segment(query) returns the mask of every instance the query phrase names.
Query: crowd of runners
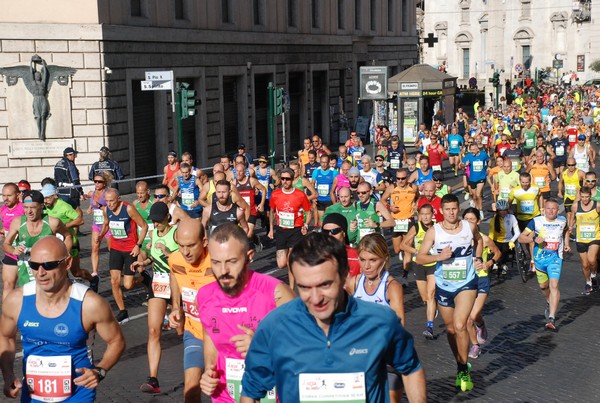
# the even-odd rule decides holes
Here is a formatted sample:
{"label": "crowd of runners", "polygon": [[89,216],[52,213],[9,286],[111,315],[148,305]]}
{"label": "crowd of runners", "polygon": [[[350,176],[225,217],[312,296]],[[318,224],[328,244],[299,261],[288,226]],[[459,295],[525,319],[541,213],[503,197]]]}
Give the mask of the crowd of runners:
{"label": "crowd of runners", "polygon": [[[165,327],[174,328],[183,337],[184,401],[198,402],[203,391],[217,402],[270,400],[295,401],[400,401],[405,393],[410,401],[426,401],[426,377],[414,347],[411,333],[434,340],[434,322],[440,314],[457,367],[455,387],[465,393],[473,388],[470,360],[478,358],[489,336],[482,313],[490,288],[490,276],[506,277],[517,254],[526,258],[526,272],[539,281],[546,321],[540,327],[556,332],[563,254],[576,249],[581,261],[583,294],[595,291],[600,243],[600,195],[597,185],[595,146],[600,132],[600,90],[593,87],[546,87],[536,96],[519,93],[511,104],[495,109],[475,104],[470,114],[459,107],[454,121],[422,122],[415,144],[406,144],[383,126],[378,128],[370,155],[356,133],[336,149],[323,144],[319,135],[307,137],[295,160],[280,168],[271,167],[266,154],[253,159],[241,143],[235,156],[223,155],[208,173],[195,166],[191,154],[170,152],[160,185],[137,181],[135,202],[125,202],[113,182],[125,177],[105,146],[88,174],[94,189],[85,193],[75,162],[77,150],[67,147],[53,174],[36,191],[25,179],[2,186],[2,316],[0,326],[0,363],[6,396],[50,402],[94,400],[96,386],[117,363],[126,346],[120,326],[130,320],[122,291],[142,287],[148,295],[148,377],[140,387],[142,392],[159,393],[160,339]],[[288,272],[289,284],[251,270],[253,257],[272,241],[275,247],[274,265]],[[412,273],[426,310],[422,324],[405,323],[404,292]],[[87,352],[86,338],[94,329],[109,345],[101,360],[94,360]],[[97,294],[100,281],[109,281],[117,311],[112,315],[109,304]],[[91,241],[91,268],[82,268],[80,254],[82,239]],[[14,373],[17,334],[23,346],[23,376]],[[108,249],[108,277],[101,277],[100,256],[103,243]],[[87,220],[92,222],[92,236],[81,239],[79,228]],[[401,262],[398,276],[389,272],[392,262]],[[481,221],[489,221],[489,231],[482,233]],[[471,206],[461,210],[463,199]]]}

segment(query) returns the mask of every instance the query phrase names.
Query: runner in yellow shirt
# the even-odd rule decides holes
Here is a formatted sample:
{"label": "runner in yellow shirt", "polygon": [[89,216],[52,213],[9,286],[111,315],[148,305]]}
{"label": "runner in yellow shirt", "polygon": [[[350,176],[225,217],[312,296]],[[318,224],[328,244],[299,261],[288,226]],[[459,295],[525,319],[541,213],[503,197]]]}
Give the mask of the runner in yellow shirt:
{"label": "runner in yellow shirt", "polygon": [[575,200],[579,199],[579,191],[581,187],[581,184],[585,178],[585,172],[577,168],[576,167],[576,162],[574,158],[570,157],[567,161],[567,170],[562,173],[558,186],[558,193],[557,195],[559,198],[564,196],[564,206],[568,222],[572,217],[571,207]]}

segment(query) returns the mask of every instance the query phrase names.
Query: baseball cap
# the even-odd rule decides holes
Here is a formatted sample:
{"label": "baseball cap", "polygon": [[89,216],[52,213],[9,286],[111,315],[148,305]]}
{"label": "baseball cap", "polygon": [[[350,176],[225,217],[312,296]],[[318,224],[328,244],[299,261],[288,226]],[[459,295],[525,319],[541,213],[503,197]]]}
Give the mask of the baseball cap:
{"label": "baseball cap", "polygon": [[42,204],[44,203],[44,197],[41,192],[40,192],[36,190],[28,190],[23,193],[23,203],[34,202],[36,202]]}
{"label": "baseball cap", "polygon": [[110,153],[110,151],[108,147],[104,146],[100,148],[99,152],[102,153]]}
{"label": "baseball cap", "polygon": [[41,192],[44,198],[47,197],[57,194],[57,190],[56,187],[51,184],[48,183],[42,187]]}
{"label": "baseball cap", "polygon": [[165,217],[169,214],[169,208],[166,203],[158,202],[160,203],[154,203],[151,208],[148,217],[149,220],[158,222],[163,221]]}
{"label": "baseball cap", "polygon": [[244,149],[246,148],[244,143],[240,143],[237,148],[240,149]]}
{"label": "baseball cap", "polygon": [[78,152],[72,147],[68,147],[64,149],[63,154],[64,156],[74,154],[78,154]]}
{"label": "baseball cap", "polygon": [[432,174],[432,179],[435,180],[442,181],[444,180],[444,176],[442,171],[434,171]]}
{"label": "baseball cap", "polygon": [[587,138],[584,134],[580,134],[579,136],[578,134],[578,140],[586,140]]}

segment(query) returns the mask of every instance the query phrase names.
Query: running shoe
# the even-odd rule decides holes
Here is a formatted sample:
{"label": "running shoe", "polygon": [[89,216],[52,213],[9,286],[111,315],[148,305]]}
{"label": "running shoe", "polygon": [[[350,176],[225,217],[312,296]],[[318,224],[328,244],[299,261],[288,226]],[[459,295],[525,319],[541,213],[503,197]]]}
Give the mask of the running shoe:
{"label": "running shoe", "polygon": [[484,212],[482,211],[480,211],[480,219],[483,220],[484,220]]}
{"label": "running shoe", "polygon": [[508,266],[505,264],[504,263],[501,267],[501,274],[502,276],[506,276],[508,273]]}
{"label": "running shoe", "polygon": [[469,357],[474,359],[478,358],[481,352],[481,347],[477,344],[475,344],[471,346],[471,347],[468,354]]}
{"label": "running shoe", "polygon": [[549,319],[550,311],[550,307],[549,302],[547,302],[546,307],[544,313],[545,319],[547,320]]}
{"label": "running shoe", "polygon": [[592,285],[586,283],[584,289],[583,294],[585,295],[589,295],[592,291]]}
{"label": "running shoe", "polygon": [[483,323],[481,327],[476,324],[475,323],[475,328],[477,340],[479,345],[483,345],[487,342],[488,334],[487,329],[485,323]]}
{"label": "running shoe", "polygon": [[403,262],[403,252],[399,252],[398,255],[398,257],[400,262]]}
{"label": "running shoe", "polygon": [[550,318],[549,317],[545,326],[545,329],[553,332],[557,332],[558,330],[555,324],[555,319],[551,317]]}
{"label": "running shoe", "polygon": [[160,393],[160,390],[159,383],[156,377],[148,377],[146,383],[141,385],[139,390],[145,393],[151,393],[153,394]]}
{"label": "running shoe", "polygon": [[528,273],[531,275],[535,274],[535,265],[533,261],[530,262],[530,267]]}
{"label": "running shoe", "polygon": [[475,204],[473,200],[469,200],[469,204],[471,208],[472,206],[474,209],[475,205]]}
{"label": "running shoe", "polygon": [[470,195],[468,191],[464,191],[465,195],[464,193],[464,200],[466,201],[470,199]]}
{"label": "running shoe", "polygon": [[120,310],[116,316],[117,317],[115,317],[118,323],[121,324],[127,323],[129,320],[128,311],[126,310]]}
{"label": "running shoe", "polygon": [[468,370],[458,372],[455,383],[456,388],[461,390],[464,392],[469,391],[473,389],[473,383],[470,376],[471,365],[472,364],[468,363]]}
{"label": "running shoe", "polygon": [[98,293],[100,279],[98,275],[97,274],[95,275],[91,275],[93,276],[91,280],[90,281],[90,289],[95,292]]}
{"label": "running shoe", "polygon": [[424,337],[428,340],[432,340],[434,339],[433,328],[431,327],[426,327],[426,329],[422,333]]}

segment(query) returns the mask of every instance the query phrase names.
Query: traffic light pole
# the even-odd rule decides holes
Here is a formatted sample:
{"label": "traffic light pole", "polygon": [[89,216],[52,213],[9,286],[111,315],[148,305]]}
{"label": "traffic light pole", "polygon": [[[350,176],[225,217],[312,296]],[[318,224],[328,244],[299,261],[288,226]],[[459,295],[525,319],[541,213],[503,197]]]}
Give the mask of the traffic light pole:
{"label": "traffic light pole", "polygon": [[180,158],[183,152],[183,147],[182,143],[183,139],[182,116],[181,93],[181,86],[180,88],[181,83],[177,83],[177,90],[175,94],[175,104],[177,116],[177,129],[178,155]]}
{"label": "traffic light pole", "polygon": [[[498,110],[499,100],[499,87],[500,89],[499,81],[496,85],[495,98],[495,109]],[[497,76],[499,80],[499,72],[497,68],[495,71],[496,78]]]}
{"label": "traffic light pole", "polygon": [[274,117],[275,119],[274,106],[274,96],[275,88],[272,82],[269,82],[268,87],[268,137],[269,156],[270,164],[273,168],[275,166],[274,162],[275,136]]}

